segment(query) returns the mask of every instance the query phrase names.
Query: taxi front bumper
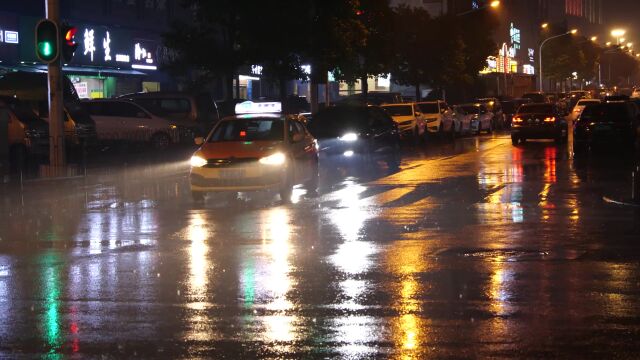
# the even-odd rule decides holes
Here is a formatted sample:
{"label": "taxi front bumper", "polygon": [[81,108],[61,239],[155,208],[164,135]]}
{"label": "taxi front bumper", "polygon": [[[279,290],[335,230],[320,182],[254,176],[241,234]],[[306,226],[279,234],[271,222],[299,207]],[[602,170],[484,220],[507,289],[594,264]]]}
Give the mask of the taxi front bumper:
{"label": "taxi front bumper", "polygon": [[286,166],[272,166],[257,164],[253,164],[240,167],[208,168],[206,167],[198,168],[194,167],[191,171],[190,178],[191,190],[201,192],[242,191],[252,191],[267,190],[277,188],[283,185],[286,172]]}

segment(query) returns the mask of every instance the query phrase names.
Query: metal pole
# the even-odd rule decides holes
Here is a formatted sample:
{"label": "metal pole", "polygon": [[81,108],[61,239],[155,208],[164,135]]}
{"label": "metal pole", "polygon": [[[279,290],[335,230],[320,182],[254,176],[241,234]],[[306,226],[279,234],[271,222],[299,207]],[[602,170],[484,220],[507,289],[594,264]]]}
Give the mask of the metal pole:
{"label": "metal pole", "polygon": [[562,34],[550,37],[544,40],[541,44],[539,50],[539,70],[540,82],[540,90],[542,93],[543,89],[543,74],[542,53],[543,47],[548,41],[567,35],[572,34],[571,32],[567,32]]}
{"label": "metal pole", "polygon": [[[50,163],[51,168],[57,175],[58,171],[53,169],[60,169],[66,165],[63,112],[63,93],[62,76],[61,53],[56,60],[48,65],[48,87],[49,119],[50,143]],[[54,22],[59,26],[60,22],[60,13],[59,0],[45,0],[46,12],[46,17],[50,20]]]}

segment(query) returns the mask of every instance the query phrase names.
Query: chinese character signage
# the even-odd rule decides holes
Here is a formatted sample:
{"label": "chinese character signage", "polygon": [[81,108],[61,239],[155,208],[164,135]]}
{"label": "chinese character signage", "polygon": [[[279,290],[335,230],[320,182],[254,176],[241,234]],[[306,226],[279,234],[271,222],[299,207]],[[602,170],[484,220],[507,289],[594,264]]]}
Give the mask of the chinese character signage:
{"label": "chinese character signage", "polygon": [[158,46],[158,41],[136,38],[126,31],[118,30],[114,30],[101,26],[89,26],[79,26],[78,34],[83,37],[79,39],[80,47],[71,64],[101,66],[124,69],[126,68],[144,70],[157,70],[156,54]]}

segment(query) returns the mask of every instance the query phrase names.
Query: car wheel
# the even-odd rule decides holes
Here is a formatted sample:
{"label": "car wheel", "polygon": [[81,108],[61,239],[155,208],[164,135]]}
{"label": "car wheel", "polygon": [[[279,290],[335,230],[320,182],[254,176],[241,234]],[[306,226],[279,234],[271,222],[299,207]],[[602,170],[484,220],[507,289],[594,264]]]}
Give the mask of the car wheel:
{"label": "car wheel", "polygon": [[167,148],[168,148],[171,143],[171,139],[170,138],[167,134],[163,133],[158,133],[153,135],[151,139],[151,143],[154,149],[159,150],[163,150]]}

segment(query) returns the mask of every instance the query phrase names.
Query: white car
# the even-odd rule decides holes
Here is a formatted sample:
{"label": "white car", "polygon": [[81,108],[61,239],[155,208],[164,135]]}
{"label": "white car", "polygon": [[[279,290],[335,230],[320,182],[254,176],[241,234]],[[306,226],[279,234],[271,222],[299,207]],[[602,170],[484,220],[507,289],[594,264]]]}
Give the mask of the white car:
{"label": "white car", "polygon": [[575,121],[578,119],[587,105],[598,104],[602,102],[598,99],[582,99],[577,102],[577,103],[568,117],[568,120]]}
{"label": "white car", "polygon": [[400,104],[391,104],[383,105],[382,107],[392,118],[398,125],[398,128],[400,132],[401,138],[417,141],[423,138],[426,133],[426,127],[423,115],[415,103],[402,103]]}
{"label": "white car", "polygon": [[121,141],[150,143],[154,148],[163,149],[174,143],[179,142],[178,127],[175,123],[163,118],[154,115],[139,105],[130,101],[120,100],[90,100],[82,103],[84,108],[88,111],[95,123],[97,136],[99,141]]}
{"label": "white car", "polygon": [[471,126],[471,132],[475,134],[479,134],[484,131],[490,134],[493,130],[493,126],[492,121],[493,117],[493,113],[489,112],[483,104],[473,103],[469,104],[464,104],[460,106],[466,113],[472,115]]}
{"label": "white car", "polygon": [[447,104],[443,101],[431,101],[429,102],[421,102],[417,104],[425,119],[427,127],[427,131],[430,133],[439,134],[445,134],[443,133],[454,135],[457,127],[456,119],[453,115],[453,112]]}
{"label": "white car", "polygon": [[456,105],[453,108],[453,115],[455,119],[456,127],[456,134],[463,135],[472,133],[471,125],[475,115],[467,113],[462,107]]}

